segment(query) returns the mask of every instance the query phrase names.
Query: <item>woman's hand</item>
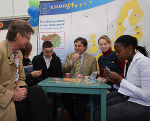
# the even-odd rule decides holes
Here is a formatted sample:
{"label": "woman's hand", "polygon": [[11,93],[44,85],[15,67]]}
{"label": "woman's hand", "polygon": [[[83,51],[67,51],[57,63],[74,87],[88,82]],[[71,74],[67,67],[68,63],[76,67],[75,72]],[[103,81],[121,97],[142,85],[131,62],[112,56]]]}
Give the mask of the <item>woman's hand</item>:
{"label": "woman's hand", "polygon": [[43,70],[39,70],[31,72],[31,75],[35,78],[39,77],[40,75],[41,77],[42,71]]}
{"label": "woman's hand", "polygon": [[21,101],[25,99],[27,95],[27,89],[25,88],[21,88],[19,87],[14,90],[13,100],[16,101]]}
{"label": "woman's hand", "polygon": [[104,78],[98,77],[97,80],[98,80],[105,83],[109,81],[108,80]]}
{"label": "woman's hand", "polygon": [[110,71],[108,68],[105,68],[104,71],[104,76],[107,80],[112,82],[119,86],[122,80],[122,78],[118,73]]}

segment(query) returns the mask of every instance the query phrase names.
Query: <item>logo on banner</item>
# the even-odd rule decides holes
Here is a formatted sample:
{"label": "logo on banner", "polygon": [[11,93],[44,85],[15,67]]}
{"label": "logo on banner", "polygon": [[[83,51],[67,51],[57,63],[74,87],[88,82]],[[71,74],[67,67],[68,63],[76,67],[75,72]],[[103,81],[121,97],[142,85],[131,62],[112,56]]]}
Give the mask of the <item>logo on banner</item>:
{"label": "logo on banner", "polygon": [[113,0],[79,0],[81,1],[73,0],[67,0],[63,1],[59,1],[51,2],[46,2],[40,3],[40,15],[48,15],[63,14],[69,13],[76,12],[92,8],[97,7],[101,5],[103,5],[110,2],[115,1]]}

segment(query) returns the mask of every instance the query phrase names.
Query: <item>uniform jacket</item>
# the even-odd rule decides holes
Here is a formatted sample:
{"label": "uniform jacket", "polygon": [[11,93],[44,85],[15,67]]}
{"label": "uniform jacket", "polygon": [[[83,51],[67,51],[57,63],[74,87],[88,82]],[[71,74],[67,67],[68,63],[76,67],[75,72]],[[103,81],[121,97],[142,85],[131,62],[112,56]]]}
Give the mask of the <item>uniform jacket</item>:
{"label": "uniform jacket", "polygon": [[[14,83],[16,71],[16,65],[13,58],[12,59],[12,55],[9,42],[7,41],[9,40],[5,40],[0,43],[0,121],[16,121],[16,114],[15,105],[12,99],[14,91]],[[22,81],[26,79],[25,78],[24,69],[22,63],[22,56],[21,52],[19,52],[20,62],[20,75],[19,80],[16,86],[22,86],[26,85],[24,81]]]}
{"label": "uniform jacket", "polygon": [[[84,76],[90,76],[93,72],[97,71],[97,65],[96,58],[93,56],[87,53],[85,53],[82,64],[81,69],[81,74]],[[75,70],[75,65],[74,64],[72,65],[70,64],[70,60],[71,60],[74,53],[69,53],[71,54],[68,54],[64,65],[63,65],[62,69],[64,73],[70,73],[70,77],[71,76],[74,74]]]}

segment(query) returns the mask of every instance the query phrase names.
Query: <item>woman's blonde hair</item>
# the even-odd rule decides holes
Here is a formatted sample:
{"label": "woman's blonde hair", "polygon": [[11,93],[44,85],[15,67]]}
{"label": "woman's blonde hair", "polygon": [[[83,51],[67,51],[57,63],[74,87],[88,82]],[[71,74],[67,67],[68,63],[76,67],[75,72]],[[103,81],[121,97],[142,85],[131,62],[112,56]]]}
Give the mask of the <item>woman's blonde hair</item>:
{"label": "woman's blonde hair", "polygon": [[111,43],[111,41],[107,35],[102,35],[98,40],[98,45],[99,43],[100,38],[101,39],[105,39],[110,45]]}

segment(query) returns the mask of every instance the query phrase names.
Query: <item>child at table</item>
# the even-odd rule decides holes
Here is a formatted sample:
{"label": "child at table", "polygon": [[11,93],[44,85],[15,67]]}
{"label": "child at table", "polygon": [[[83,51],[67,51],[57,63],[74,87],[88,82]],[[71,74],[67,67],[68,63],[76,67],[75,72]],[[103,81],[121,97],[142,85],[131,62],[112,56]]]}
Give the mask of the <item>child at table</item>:
{"label": "child at table", "polygon": [[24,69],[26,76],[26,80],[25,80],[28,86],[32,86],[37,85],[38,82],[42,80],[39,78],[41,76],[42,72],[41,70],[35,70],[34,72],[33,67],[31,60],[30,61],[29,56],[32,50],[32,46],[31,43],[28,43],[24,49],[21,49],[21,51],[23,55],[23,63]]}

